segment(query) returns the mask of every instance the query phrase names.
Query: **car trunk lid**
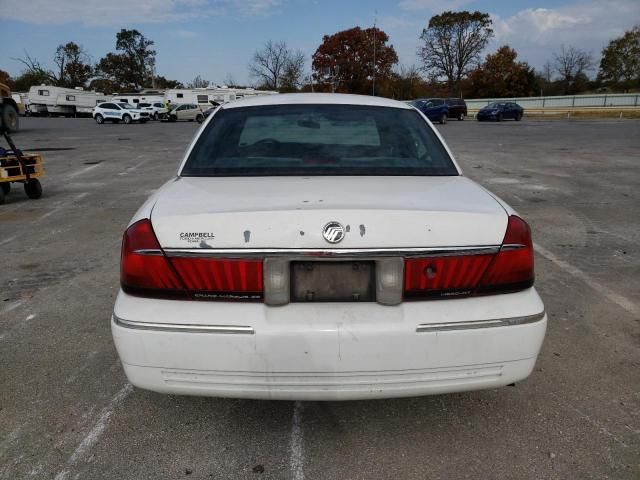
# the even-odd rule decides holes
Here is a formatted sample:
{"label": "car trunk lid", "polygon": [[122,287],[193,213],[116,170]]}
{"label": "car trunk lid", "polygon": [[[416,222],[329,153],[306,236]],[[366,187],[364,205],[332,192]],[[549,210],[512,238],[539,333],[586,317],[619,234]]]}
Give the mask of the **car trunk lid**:
{"label": "car trunk lid", "polygon": [[[152,210],[151,220],[160,245],[169,249],[287,248],[314,249],[406,248],[499,245],[504,237],[508,216],[498,202],[480,186],[463,176],[405,177],[340,177],[315,176],[305,177],[180,177],[163,188]],[[323,227],[331,222],[339,222],[346,229],[343,241],[331,245],[323,236]]]}

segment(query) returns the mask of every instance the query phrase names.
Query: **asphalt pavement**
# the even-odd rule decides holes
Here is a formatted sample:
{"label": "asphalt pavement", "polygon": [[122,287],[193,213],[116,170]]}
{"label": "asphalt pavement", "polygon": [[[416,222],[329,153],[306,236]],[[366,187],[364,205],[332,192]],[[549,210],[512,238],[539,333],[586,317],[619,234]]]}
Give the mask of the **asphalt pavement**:
{"label": "asphalt pavement", "polygon": [[508,201],[532,226],[536,248],[537,287],[549,313],[548,333],[533,376],[513,387],[456,394],[406,399],[346,402],[276,402],[168,396],[135,389],[127,383],[111,339],[109,320],[118,287],[119,250],[123,228],[148,195],[174,175],[184,150],[199,126],[193,123],[130,125],[97,125],[90,119],[25,118],[14,140],[22,149],[41,151],[45,159],[44,196],[31,201],[16,187],[0,208],[0,479],[297,479],[640,479],[640,180],[640,120],[526,120],[520,122],[480,123],[470,120],[438,126],[466,174]]}

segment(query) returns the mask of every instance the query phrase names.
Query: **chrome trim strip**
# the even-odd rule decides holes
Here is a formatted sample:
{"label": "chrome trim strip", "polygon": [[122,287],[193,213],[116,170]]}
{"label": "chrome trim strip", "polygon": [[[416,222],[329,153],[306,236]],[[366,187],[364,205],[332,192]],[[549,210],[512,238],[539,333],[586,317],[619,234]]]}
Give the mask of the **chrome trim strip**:
{"label": "chrome trim strip", "polygon": [[221,249],[211,249],[205,248],[199,249],[165,248],[164,251],[168,257],[193,257],[252,258],[274,257],[281,256],[289,257],[294,256],[317,257],[352,257],[389,256],[418,257],[463,255],[461,254],[494,254],[500,250],[500,246],[485,246],[442,247],[388,248],[365,248],[361,249],[349,248],[327,249],[293,248]]}
{"label": "chrome trim strip", "polygon": [[140,250],[135,250],[134,253],[142,255],[162,255],[162,250],[158,249],[138,249]]}
{"label": "chrome trim strip", "polygon": [[425,324],[419,324],[415,331],[421,333],[428,332],[450,331],[461,330],[468,330],[484,328],[511,326],[528,324],[537,322],[542,320],[547,312],[543,311],[537,314],[527,316],[498,319],[474,321],[452,322]]}
{"label": "chrome trim strip", "polygon": [[144,322],[125,320],[113,314],[112,317],[115,324],[122,327],[131,329],[186,333],[206,333],[229,334],[254,334],[255,332],[253,328],[249,326],[212,325],[190,324],[170,324],[150,322]]}
{"label": "chrome trim strip", "polygon": [[526,245],[522,244],[505,244],[501,247],[501,251],[518,249],[526,247]]}

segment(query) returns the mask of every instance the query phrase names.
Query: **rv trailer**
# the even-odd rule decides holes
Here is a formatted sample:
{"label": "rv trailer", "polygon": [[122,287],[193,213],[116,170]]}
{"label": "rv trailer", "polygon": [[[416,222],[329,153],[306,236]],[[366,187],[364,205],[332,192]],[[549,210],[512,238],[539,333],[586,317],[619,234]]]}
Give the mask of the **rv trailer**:
{"label": "rv trailer", "polygon": [[188,89],[170,89],[165,91],[165,98],[174,104],[196,104],[203,108],[209,107],[213,105],[226,103],[243,98],[261,95],[277,94],[279,92],[269,91],[263,91],[252,89],[237,89],[217,86],[215,87]]}
{"label": "rv trailer", "polygon": [[91,115],[93,109],[97,104],[108,101],[109,97],[99,92],[91,91],[86,91],[79,87],[74,89],[52,86],[32,86],[28,94],[28,98],[31,114],[44,114],[70,116],[75,116],[84,114]]}
{"label": "rv trailer", "polygon": [[161,90],[142,90],[141,92],[133,93],[118,93],[113,95],[110,101],[126,103],[136,106],[140,103],[150,103],[159,102],[164,103],[165,99],[165,92]]}

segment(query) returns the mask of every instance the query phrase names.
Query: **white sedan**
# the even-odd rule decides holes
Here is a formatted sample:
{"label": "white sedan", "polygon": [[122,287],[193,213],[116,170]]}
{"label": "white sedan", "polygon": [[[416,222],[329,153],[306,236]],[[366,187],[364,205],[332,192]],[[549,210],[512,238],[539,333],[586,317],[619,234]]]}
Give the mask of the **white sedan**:
{"label": "white sedan", "polygon": [[150,118],[150,112],[140,110],[129,104],[120,102],[106,102],[97,105],[94,109],[92,115],[97,124],[102,124],[106,121],[110,121],[116,123],[122,122],[128,124],[135,122],[146,123]]}
{"label": "white sedan", "polygon": [[534,258],[530,227],[508,205],[463,175],[445,143],[424,115],[405,103],[373,97],[331,94],[295,94],[258,97],[225,104],[209,117],[192,142],[175,176],[142,205],[125,231],[122,247],[121,283],[112,318],[113,337],[126,374],[133,385],[162,393],[265,399],[336,400],[415,396],[498,387],[525,379],[532,372],[545,335],[547,320],[543,303],[534,288]]}

